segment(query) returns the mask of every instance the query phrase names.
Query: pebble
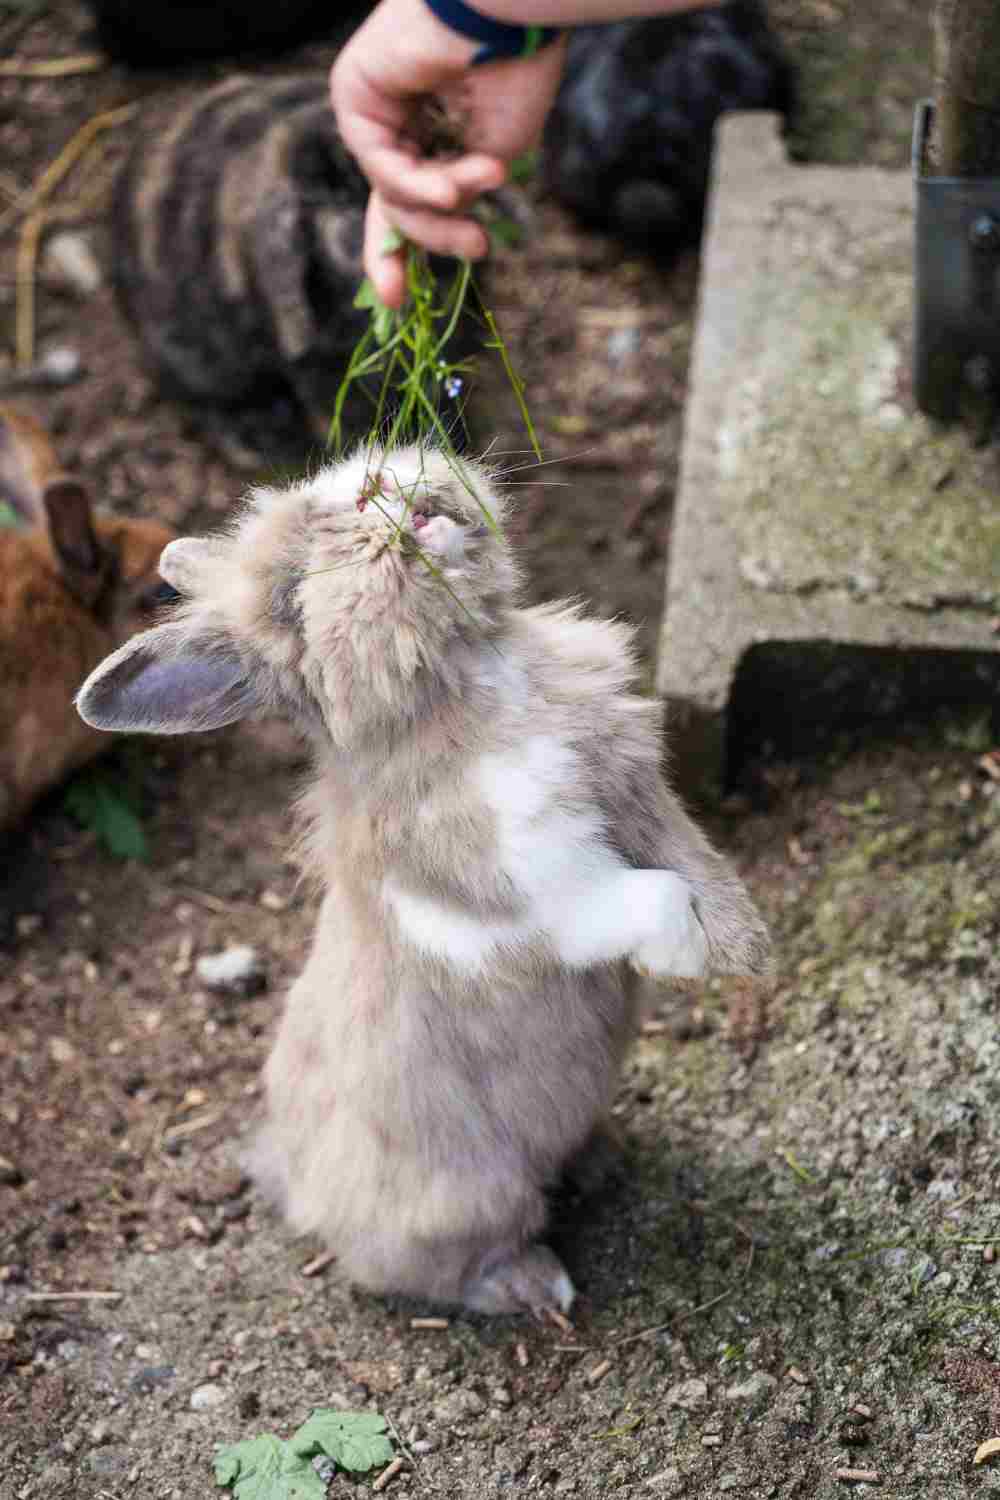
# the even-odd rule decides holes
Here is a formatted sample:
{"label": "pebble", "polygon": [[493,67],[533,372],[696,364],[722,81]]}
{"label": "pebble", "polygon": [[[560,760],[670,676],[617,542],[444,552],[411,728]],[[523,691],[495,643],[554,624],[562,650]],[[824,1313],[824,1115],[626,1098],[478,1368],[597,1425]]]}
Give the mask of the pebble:
{"label": "pebble", "polygon": [[708,1386],[705,1380],[698,1378],[691,1378],[675,1385],[666,1392],[665,1399],[667,1405],[691,1412],[698,1410],[706,1404],[708,1399]]}
{"label": "pebble", "polygon": [[904,424],[906,419],[906,413],[902,406],[894,402],[885,402],[880,405],[875,415],[876,425],[885,430],[896,430]]}
{"label": "pebble", "polygon": [[40,1486],[42,1494],[56,1491],[62,1486],[70,1484],[73,1479],[72,1471],[68,1465],[56,1462],[45,1467],[40,1477]]}
{"label": "pebble", "polygon": [[135,1373],[130,1382],[131,1388],[141,1394],[148,1393],[158,1386],[168,1383],[174,1378],[176,1372],[174,1367],[167,1365],[144,1365]]}
{"label": "pebble", "polygon": [[251,996],[266,988],[267,980],[263,966],[255,949],[248,945],[233,945],[219,952],[204,955],[197,960],[196,971],[199,981],[211,990]]}
{"label": "pebble", "polygon": [[101,268],[86,237],[78,232],[64,231],[51,236],[47,242],[45,252],[45,266],[82,297],[90,296],[100,289],[103,279]]}
{"label": "pebble", "polygon": [[768,1397],[779,1383],[776,1377],[766,1372],[755,1372],[744,1381],[731,1385],[726,1390],[725,1395],[726,1401],[755,1404]]}
{"label": "pebble", "polygon": [[635,325],[627,325],[613,330],[609,335],[606,343],[607,357],[613,363],[618,364],[638,352],[641,342],[640,330]]}
{"label": "pebble", "polygon": [[38,362],[33,372],[40,383],[53,386],[61,386],[73,383],[79,379],[83,372],[83,361],[78,351],[68,346],[58,346],[47,351]]}
{"label": "pebble", "polygon": [[207,1383],[193,1390],[189,1399],[189,1405],[192,1410],[205,1410],[217,1407],[224,1403],[228,1398],[228,1393],[222,1386],[212,1383]]}
{"label": "pebble", "polygon": [[85,1460],[86,1467],[93,1473],[110,1479],[124,1471],[127,1461],[127,1456],[123,1451],[115,1449],[102,1449],[88,1454]]}
{"label": "pebble", "polygon": [[460,1389],[450,1393],[434,1406],[435,1417],[440,1421],[449,1424],[457,1422],[466,1417],[480,1415],[486,1410],[486,1402],[472,1390]]}
{"label": "pebble", "polygon": [[667,1467],[648,1477],[645,1482],[647,1487],[668,1495],[680,1494],[682,1488],[682,1480],[680,1472],[676,1467]]}

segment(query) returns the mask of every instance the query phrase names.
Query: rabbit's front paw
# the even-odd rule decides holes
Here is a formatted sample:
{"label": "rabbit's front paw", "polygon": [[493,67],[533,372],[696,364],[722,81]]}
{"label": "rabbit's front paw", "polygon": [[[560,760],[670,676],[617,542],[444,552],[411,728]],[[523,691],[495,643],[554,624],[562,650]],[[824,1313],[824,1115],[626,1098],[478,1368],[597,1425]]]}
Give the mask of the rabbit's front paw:
{"label": "rabbit's front paw", "polygon": [[575,1298],[575,1289],[563,1265],[548,1247],[534,1244],[519,1252],[504,1256],[469,1279],[463,1287],[462,1300],[470,1310],[492,1314],[521,1313],[526,1309],[536,1312],[552,1307],[564,1314],[568,1312]]}
{"label": "rabbit's front paw", "polygon": [[631,956],[632,963],[641,972],[656,978],[699,978],[706,972],[708,960],[708,943],[704,928],[699,920],[692,889],[681,877],[670,871],[657,871],[656,886],[650,890],[650,917],[649,934],[636,948]]}

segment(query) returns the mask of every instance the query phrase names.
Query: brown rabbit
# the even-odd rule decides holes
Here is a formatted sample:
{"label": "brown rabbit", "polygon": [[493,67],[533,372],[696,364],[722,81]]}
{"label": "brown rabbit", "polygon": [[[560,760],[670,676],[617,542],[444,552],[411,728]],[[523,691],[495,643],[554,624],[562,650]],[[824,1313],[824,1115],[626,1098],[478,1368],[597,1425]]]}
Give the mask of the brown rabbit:
{"label": "brown rabbit", "polygon": [[41,793],[108,746],[106,740],[83,724],[73,706],[73,695],[82,677],[112,649],[150,621],[153,610],[168,588],[157,573],[159,555],[174,533],[156,522],[93,514],[84,484],[63,471],[44,428],[23,410],[0,403],[0,497],[23,525],[0,527],[0,830],[17,823]]}
{"label": "brown rabbit", "polygon": [[745,890],[660,778],[660,709],[635,694],[631,633],[624,625],[585,618],[578,606],[519,607],[517,567],[497,526],[503,504],[484,467],[415,448],[338,463],[284,490],[258,489],[227,535],[172,542],[160,568],[182,595],[169,620],[125,645],[87,679],[77,703],[94,727],[180,734],[235,722],[257,707],[286,712],[315,744],[315,779],[306,801],[312,864],[326,891],[310,956],[292,991],[267,1073],[268,1115],[254,1167],[297,1230],[322,1234],[348,1276],[372,1289],[413,1293],[491,1313],[572,1302],[574,1287],[552,1251],[540,1243],[548,1189],[604,1119],[636,1017],[627,966],[688,978],[714,970],[757,974],[767,969],[768,935]]}

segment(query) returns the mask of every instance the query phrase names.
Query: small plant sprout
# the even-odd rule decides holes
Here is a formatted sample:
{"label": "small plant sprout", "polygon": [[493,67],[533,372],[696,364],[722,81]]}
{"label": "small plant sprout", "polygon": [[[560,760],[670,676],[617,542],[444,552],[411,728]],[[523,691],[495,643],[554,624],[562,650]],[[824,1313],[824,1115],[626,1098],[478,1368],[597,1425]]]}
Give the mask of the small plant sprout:
{"label": "small plant sprout", "polygon": [[99,844],[115,858],[145,861],[149,859],[149,847],[142,823],[140,769],[136,756],[122,753],[109,764],[85,768],[79,771],[66,788],[63,797],[63,806],[76,822],[95,835]]}

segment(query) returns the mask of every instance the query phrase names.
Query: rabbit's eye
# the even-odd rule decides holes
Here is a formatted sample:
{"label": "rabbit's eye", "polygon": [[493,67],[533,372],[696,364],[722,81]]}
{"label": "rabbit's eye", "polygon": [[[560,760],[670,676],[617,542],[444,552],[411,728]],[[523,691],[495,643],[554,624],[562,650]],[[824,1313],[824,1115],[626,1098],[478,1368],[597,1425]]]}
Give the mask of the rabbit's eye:
{"label": "rabbit's eye", "polygon": [[178,590],[164,580],[159,580],[143,593],[140,603],[144,610],[151,611],[164,605],[176,602],[181,596]]}

